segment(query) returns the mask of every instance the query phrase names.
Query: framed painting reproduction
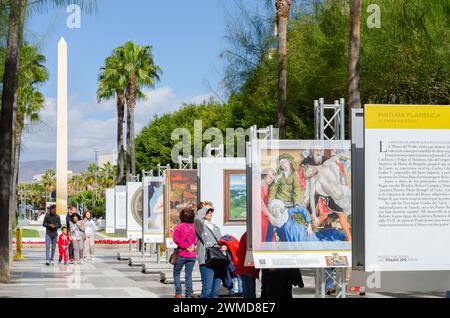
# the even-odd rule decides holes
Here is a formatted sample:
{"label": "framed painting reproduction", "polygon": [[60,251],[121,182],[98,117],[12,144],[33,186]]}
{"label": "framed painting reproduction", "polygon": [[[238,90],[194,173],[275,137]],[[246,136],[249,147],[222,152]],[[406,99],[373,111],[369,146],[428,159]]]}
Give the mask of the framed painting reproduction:
{"label": "framed painting reproduction", "polygon": [[143,195],[143,232],[145,243],[164,243],[164,178],[160,177],[143,177],[143,188],[144,186]]}
{"label": "framed painting reproduction", "polygon": [[246,170],[224,170],[224,225],[246,224],[246,212],[247,208],[246,193]]}
{"label": "framed painting reproduction", "polygon": [[279,140],[275,141],[257,141],[252,144],[251,188],[252,208],[251,222],[252,230],[252,248],[256,268],[288,268],[293,267],[308,268],[333,267],[347,267],[351,262],[352,237],[351,232],[351,147],[349,141]]}
{"label": "framed painting reproduction", "polygon": [[166,238],[172,238],[173,231],[175,227],[179,222],[179,214],[182,209],[186,207],[191,207],[195,209],[197,202],[198,193],[197,188],[198,179],[196,170],[166,170],[165,197],[165,234]]}

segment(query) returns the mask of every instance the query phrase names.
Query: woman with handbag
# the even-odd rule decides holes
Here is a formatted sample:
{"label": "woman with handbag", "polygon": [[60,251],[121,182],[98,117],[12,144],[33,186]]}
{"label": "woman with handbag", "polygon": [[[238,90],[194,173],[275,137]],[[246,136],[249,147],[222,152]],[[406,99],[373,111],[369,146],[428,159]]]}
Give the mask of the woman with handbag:
{"label": "woman with handbag", "polygon": [[83,263],[84,236],[84,224],[80,216],[76,213],[72,215],[70,225],[70,235],[73,243],[75,264],[79,263]]}
{"label": "woman with handbag", "polygon": [[190,208],[185,208],[180,213],[179,217],[181,222],[175,228],[173,234],[173,241],[178,247],[171,258],[171,262],[174,266],[173,274],[175,287],[175,298],[182,298],[181,273],[184,266],[185,270],[185,284],[186,288],[185,293],[185,298],[192,298],[193,292],[192,274],[196,259],[196,250],[197,240],[194,225],[195,212]]}
{"label": "woman with handbag", "polygon": [[225,245],[221,246],[218,241],[222,237],[219,227],[211,222],[214,213],[214,209],[211,203],[207,202],[200,204],[194,221],[195,229],[198,241],[197,248],[197,259],[199,263],[202,283],[202,287],[201,298],[219,298],[219,291],[223,276],[229,261],[226,254],[227,248]]}

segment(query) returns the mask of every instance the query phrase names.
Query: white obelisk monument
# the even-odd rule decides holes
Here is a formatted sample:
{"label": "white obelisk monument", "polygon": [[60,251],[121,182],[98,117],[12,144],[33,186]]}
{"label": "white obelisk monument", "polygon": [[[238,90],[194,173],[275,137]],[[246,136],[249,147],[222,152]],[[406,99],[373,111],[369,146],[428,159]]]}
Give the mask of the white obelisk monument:
{"label": "white obelisk monument", "polygon": [[68,98],[67,63],[67,44],[63,38],[61,38],[58,44],[58,59],[57,82],[57,136],[56,159],[56,198],[57,212],[59,215],[63,215],[67,214],[67,191],[68,151],[68,131],[67,118]]}

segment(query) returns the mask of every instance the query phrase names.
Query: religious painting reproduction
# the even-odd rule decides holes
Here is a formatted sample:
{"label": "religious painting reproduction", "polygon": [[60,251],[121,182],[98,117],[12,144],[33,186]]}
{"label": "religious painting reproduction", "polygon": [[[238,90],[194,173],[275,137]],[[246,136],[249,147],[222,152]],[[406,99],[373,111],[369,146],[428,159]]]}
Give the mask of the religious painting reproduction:
{"label": "religious painting reproduction", "polygon": [[179,222],[179,212],[185,207],[191,207],[195,209],[197,204],[198,190],[197,192],[198,184],[197,186],[198,179],[196,170],[166,170],[166,193],[165,204],[166,206],[165,211],[166,233],[166,237],[171,238],[174,228]]}
{"label": "religious painting reproduction", "polygon": [[246,198],[246,170],[224,170],[224,225],[237,224],[245,224],[246,218],[247,203]]}
{"label": "religious painting reproduction", "polygon": [[[266,146],[258,147],[257,160],[252,169],[252,191],[253,195],[252,210],[252,241],[254,250],[301,251],[316,251],[351,250],[351,164],[350,141],[280,141]],[[320,261],[325,265],[325,259]]]}

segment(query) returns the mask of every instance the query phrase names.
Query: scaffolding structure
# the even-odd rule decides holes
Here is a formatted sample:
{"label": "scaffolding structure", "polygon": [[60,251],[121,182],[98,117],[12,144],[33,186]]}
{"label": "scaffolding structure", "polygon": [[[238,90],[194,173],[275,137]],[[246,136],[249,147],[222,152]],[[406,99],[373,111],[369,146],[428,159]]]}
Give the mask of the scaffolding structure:
{"label": "scaffolding structure", "polygon": [[129,182],[140,182],[140,176],[138,175],[130,175],[129,178]]}
{"label": "scaffolding structure", "polygon": [[324,97],[314,101],[315,135],[315,140],[345,140],[345,99],[335,100],[333,104],[325,104]]}
{"label": "scaffolding structure", "polygon": [[277,129],[275,129],[272,125],[265,128],[260,129],[255,125],[250,128],[250,134],[251,140],[271,140],[278,139],[277,133]]}
{"label": "scaffolding structure", "polygon": [[[324,98],[314,101],[315,127],[315,139],[320,140],[326,140],[330,141],[337,140],[345,140],[345,99],[335,100],[334,104],[325,104]],[[326,280],[332,280],[336,290],[336,298],[346,298],[346,268],[318,268],[315,273],[316,297],[319,298],[325,298],[327,293],[326,286]]]}
{"label": "scaffolding structure", "polygon": [[179,169],[184,170],[194,169],[193,168],[193,156],[191,155],[187,157],[184,157],[180,155],[179,154],[178,159]]}
{"label": "scaffolding structure", "polygon": [[162,177],[166,176],[165,175],[165,171],[167,170],[170,170],[171,168],[170,164],[165,165],[167,166],[161,166],[163,165],[159,164],[157,166],[157,176]]}
{"label": "scaffolding structure", "polygon": [[153,177],[153,170],[148,171],[142,170],[142,179],[146,177]]}

